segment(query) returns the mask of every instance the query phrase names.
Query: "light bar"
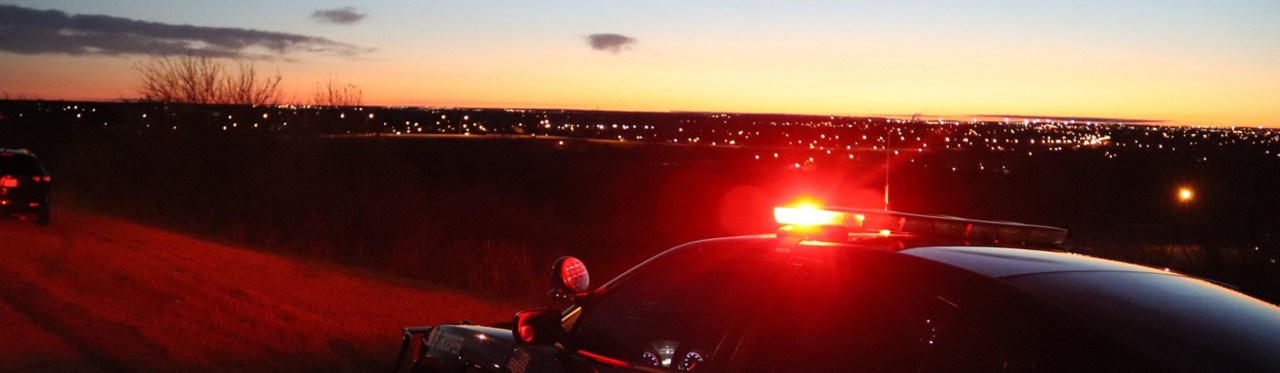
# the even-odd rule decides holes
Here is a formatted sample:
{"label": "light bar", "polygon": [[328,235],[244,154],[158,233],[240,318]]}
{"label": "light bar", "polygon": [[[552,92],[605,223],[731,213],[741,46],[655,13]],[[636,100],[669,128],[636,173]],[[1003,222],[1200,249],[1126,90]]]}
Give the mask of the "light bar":
{"label": "light bar", "polygon": [[779,224],[812,230],[827,227],[836,227],[856,231],[884,234],[889,233],[904,233],[924,236],[947,237],[983,242],[1001,242],[1047,245],[1063,244],[1067,231],[1061,228],[1011,222],[978,220],[936,215],[923,215],[880,210],[855,209],[832,207],[825,208],[809,207],[776,207],[775,218]]}
{"label": "light bar", "polygon": [[847,215],[838,211],[833,211],[825,210],[815,207],[804,206],[800,207],[775,207],[774,212],[775,220],[780,224],[787,225],[810,226],[822,226],[843,225]]}

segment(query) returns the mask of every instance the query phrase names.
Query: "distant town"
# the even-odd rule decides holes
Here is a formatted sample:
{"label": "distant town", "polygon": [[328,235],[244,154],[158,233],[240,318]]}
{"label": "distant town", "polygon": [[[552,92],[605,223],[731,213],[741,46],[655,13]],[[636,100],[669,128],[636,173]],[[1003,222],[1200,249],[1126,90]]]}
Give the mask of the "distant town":
{"label": "distant town", "polygon": [[[888,150],[908,163],[915,163],[918,154],[966,150],[1004,157],[1033,157],[1039,154],[1087,149],[1099,151],[1108,160],[1139,153],[1169,153],[1207,163],[1223,152],[1268,157],[1280,161],[1280,128],[1164,126],[1160,124],[1062,118],[976,118],[966,121],[941,119],[831,116],[684,112],[659,113],[564,110],[385,107],[255,106],[39,101],[0,101],[0,127],[143,136],[238,136],[273,135],[386,136],[501,136],[569,140],[577,139],[752,149],[754,159],[786,161],[796,167],[832,159],[884,158]],[[985,171],[988,165],[972,165]]]}

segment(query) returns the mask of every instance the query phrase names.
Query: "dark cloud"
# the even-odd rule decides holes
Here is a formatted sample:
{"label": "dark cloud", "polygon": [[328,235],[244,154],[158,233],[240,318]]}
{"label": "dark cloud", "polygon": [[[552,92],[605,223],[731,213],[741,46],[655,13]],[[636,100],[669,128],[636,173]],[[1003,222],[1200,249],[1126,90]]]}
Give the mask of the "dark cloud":
{"label": "dark cloud", "polygon": [[615,54],[619,53],[624,49],[630,49],[632,45],[638,41],[634,38],[623,35],[608,33],[600,33],[587,36],[587,40],[592,49],[604,51],[608,51]]}
{"label": "dark cloud", "polygon": [[324,23],[341,24],[345,25],[359,22],[365,18],[367,14],[357,12],[355,8],[351,7],[343,7],[343,8],[323,10],[317,10],[312,13],[312,18]]}
{"label": "dark cloud", "polygon": [[115,55],[162,55],[185,54],[232,58],[271,58],[293,53],[313,53],[344,56],[352,56],[372,50],[319,37],[246,29],[164,24],[103,15],[72,15],[56,10],[39,10],[9,5],[0,5],[0,51],[24,54]]}

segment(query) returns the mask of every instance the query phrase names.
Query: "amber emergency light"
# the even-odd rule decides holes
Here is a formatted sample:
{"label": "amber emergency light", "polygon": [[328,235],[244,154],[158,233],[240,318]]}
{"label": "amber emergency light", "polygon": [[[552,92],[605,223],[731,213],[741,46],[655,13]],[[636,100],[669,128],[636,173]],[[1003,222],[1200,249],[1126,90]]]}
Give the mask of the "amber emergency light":
{"label": "amber emergency light", "polygon": [[1065,242],[1067,232],[1064,228],[1010,222],[977,220],[946,216],[913,214],[882,210],[857,209],[833,207],[807,207],[776,207],[774,211],[775,219],[783,227],[779,232],[780,237],[802,235],[809,239],[831,241],[837,237],[849,238],[855,235],[877,234],[884,235],[900,234],[936,237],[954,238],[977,243],[1003,243],[1042,246],[1060,245]]}

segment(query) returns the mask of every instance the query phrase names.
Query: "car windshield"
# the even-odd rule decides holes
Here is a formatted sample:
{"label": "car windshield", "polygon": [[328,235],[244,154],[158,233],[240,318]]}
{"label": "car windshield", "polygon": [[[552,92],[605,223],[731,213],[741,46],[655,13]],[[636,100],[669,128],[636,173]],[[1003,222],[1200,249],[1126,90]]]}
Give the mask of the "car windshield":
{"label": "car windshield", "polygon": [[756,255],[740,255],[746,252],[761,252],[760,248],[771,249],[770,241],[761,240],[753,243],[757,251],[744,247],[718,247],[733,241],[724,241],[678,250],[646,263],[627,275],[625,281],[609,284],[613,288],[584,309],[574,333],[584,349],[623,359],[634,364],[687,371],[710,360],[725,333],[761,298],[759,293],[766,292],[771,270],[778,263]]}
{"label": "car windshield", "polygon": [[1275,354],[1280,344],[1280,311],[1274,306],[1206,282],[1181,276],[1152,273],[1124,272],[1059,272],[1009,277],[1005,282],[1060,305],[1081,318],[1111,332],[1123,342],[1157,360],[1170,363],[1170,367],[1185,368],[1191,371],[1280,371],[1280,355]]}
{"label": "car windshield", "polygon": [[38,175],[44,172],[34,157],[21,155],[0,155],[0,175]]}

